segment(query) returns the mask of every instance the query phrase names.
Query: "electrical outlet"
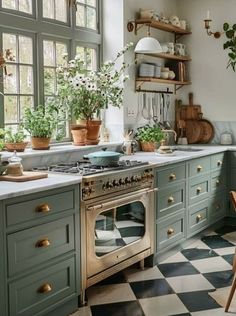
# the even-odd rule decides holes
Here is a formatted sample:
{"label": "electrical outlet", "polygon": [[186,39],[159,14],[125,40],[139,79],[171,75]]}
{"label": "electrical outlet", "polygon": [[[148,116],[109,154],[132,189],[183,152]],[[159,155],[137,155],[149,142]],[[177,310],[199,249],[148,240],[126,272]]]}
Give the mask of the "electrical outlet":
{"label": "electrical outlet", "polygon": [[134,117],[135,115],[135,111],[132,109],[128,109],[127,113],[128,111],[127,115],[128,113],[128,117]]}

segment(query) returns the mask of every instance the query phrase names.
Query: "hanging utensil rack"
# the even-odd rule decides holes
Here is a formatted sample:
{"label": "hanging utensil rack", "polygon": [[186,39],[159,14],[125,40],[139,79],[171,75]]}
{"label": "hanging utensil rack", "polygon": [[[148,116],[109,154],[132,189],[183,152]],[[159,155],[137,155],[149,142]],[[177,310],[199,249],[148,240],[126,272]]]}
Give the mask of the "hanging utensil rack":
{"label": "hanging utensil rack", "polygon": [[152,93],[156,93],[169,94],[173,94],[173,92],[168,89],[170,88],[168,88],[165,90],[148,90],[142,89],[138,88],[140,89],[136,89],[136,92]]}

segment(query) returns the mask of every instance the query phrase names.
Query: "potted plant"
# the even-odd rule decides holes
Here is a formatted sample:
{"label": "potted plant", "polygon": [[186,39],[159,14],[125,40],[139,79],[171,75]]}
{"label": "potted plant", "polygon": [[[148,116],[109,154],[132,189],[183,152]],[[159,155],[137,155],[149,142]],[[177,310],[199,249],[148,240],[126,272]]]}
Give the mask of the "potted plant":
{"label": "potted plant", "polygon": [[147,125],[144,126],[139,128],[138,127],[135,137],[140,142],[142,150],[145,151],[154,151],[155,149],[158,145],[164,138],[165,136],[161,128],[156,125],[153,126]]}
{"label": "potted plant", "polygon": [[6,129],[5,132],[4,138],[5,144],[5,148],[8,150],[6,151],[14,152],[12,151],[22,152],[24,151],[28,143],[29,142],[24,141],[26,137],[22,127],[21,126],[15,131],[11,128]]}
{"label": "potted plant", "polygon": [[236,68],[236,38],[235,34],[236,30],[236,24],[235,24],[231,26],[226,22],[225,24],[224,22],[223,28],[225,32],[226,38],[227,36],[227,41],[225,42],[223,46],[224,50],[229,50],[228,55],[229,59],[228,61],[227,68],[231,67],[235,72]]}
{"label": "potted plant", "polygon": [[[129,65],[123,62],[119,68],[117,65],[118,59],[123,56],[125,52],[134,45],[131,43],[126,45],[122,51],[118,53],[115,59],[104,63],[97,72],[88,72],[85,68],[84,62],[80,58],[78,54],[75,58],[66,63],[66,66],[60,67],[57,70],[58,92],[57,96],[61,107],[62,106],[66,105],[73,118],[77,120],[82,120],[83,125],[85,125],[87,129],[87,144],[96,144],[99,142],[98,138],[101,122],[99,118],[101,110],[107,108],[109,104],[116,107],[120,107],[122,103],[122,91],[123,93],[122,83],[128,79],[128,75],[125,75],[125,71]],[[90,128],[91,125],[96,131],[94,135]],[[63,56],[66,62],[67,55]]]}
{"label": "potted plant", "polygon": [[60,121],[60,117],[58,112],[51,102],[44,106],[39,104],[36,109],[26,108],[23,118],[23,126],[26,131],[28,131],[31,137],[31,143],[32,149],[50,149],[49,144],[52,137],[54,133],[57,140],[62,139],[62,130],[58,129],[58,125]]}

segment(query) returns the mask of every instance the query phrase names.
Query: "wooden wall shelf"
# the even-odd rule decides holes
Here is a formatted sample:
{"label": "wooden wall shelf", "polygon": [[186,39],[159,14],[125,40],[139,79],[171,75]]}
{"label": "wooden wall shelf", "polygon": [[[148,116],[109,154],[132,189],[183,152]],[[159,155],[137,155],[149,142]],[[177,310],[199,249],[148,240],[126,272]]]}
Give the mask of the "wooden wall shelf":
{"label": "wooden wall shelf", "polygon": [[[180,61],[191,61],[191,60],[190,56],[184,56],[174,55],[166,53],[159,53],[155,54],[149,53],[142,53],[143,56],[144,55],[149,56],[157,58],[161,58],[166,59]],[[140,55],[141,53],[135,53]]]}
{"label": "wooden wall shelf", "polygon": [[191,81],[181,81],[166,79],[155,78],[149,77],[137,77],[136,80],[136,91],[140,91],[141,87],[144,83],[155,83],[159,84],[174,85],[175,87],[175,92],[181,88],[183,86],[192,84],[191,83]]}

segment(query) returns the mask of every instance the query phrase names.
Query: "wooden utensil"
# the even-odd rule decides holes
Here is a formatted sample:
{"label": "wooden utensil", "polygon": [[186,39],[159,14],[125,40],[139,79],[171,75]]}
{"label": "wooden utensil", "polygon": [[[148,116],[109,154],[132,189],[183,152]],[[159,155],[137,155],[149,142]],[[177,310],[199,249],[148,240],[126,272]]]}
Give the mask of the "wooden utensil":
{"label": "wooden utensil", "polygon": [[1,175],[0,177],[0,181],[7,181],[18,182],[22,182],[39,179],[46,178],[48,177],[48,174],[46,173],[34,172],[28,171],[30,172],[24,171],[23,175],[19,176],[5,175]]}

